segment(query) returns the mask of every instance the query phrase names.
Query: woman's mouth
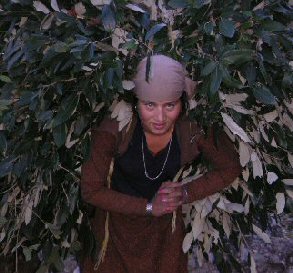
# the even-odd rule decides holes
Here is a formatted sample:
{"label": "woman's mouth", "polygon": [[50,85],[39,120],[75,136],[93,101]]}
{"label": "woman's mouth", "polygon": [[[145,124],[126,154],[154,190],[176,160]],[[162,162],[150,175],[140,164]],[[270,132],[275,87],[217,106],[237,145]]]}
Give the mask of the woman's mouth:
{"label": "woman's mouth", "polygon": [[161,130],[165,127],[165,123],[153,123],[153,127],[157,130]]}

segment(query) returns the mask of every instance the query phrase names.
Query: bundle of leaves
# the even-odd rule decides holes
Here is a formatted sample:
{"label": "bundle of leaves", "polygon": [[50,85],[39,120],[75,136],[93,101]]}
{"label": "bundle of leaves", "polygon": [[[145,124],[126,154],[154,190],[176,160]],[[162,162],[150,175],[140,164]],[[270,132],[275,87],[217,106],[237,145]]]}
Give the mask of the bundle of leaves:
{"label": "bundle of leaves", "polygon": [[[232,266],[241,271],[238,261],[230,252],[230,244],[239,249],[245,242],[245,234],[255,232],[268,243],[271,238],[264,232],[268,225],[268,215],[272,212],[277,215],[291,208],[289,197],[293,198],[293,93],[292,89],[293,59],[292,1],[273,0],[269,1],[230,1],[194,0],[148,1],[100,0],[60,1],[3,0],[0,5],[1,18],[0,23],[0,91],[0,151],[1,155],[0,172],[1,185],[0,200],[0,250],[2,255],[23,255],[27,261],[36,256],[42,258],[38,272],[61,271],[63,266],[62,261],[67,255],[79,251],[83,242],[83,251],[92,251],[94,244],[79,191],[80,165],[88,158],[90,149],[90,128],[99,122],[112,108],[124,126],[127,106],[117,101],[128,100],[133,84],[131,80],[137,63],[142,58],[150,54],[163,53],[184,63],[192,78],[199,81],[198,92],[194,100],[190,101],[190,118],[196,120],[205,128],[213,124],[223,126],[238,150],[243,173],[227,190],[185,207],[188,232],[182,246],[185,251],[195,249],[200,263],[212,254],[221,272],[231,272]],[[198,175],[192,166],[183,173],[186,180]],[[252,254],[250,258],[252,273],[256,270]]]}

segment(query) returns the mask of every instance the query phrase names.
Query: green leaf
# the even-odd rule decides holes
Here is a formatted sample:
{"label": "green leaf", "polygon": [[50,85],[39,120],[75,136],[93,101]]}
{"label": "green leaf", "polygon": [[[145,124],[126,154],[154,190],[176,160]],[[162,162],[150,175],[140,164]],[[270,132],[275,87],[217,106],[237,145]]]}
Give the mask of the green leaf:
{"label": "green leaf", "polygon": [[65,144],[66,139],[67,129],[65,123],[63,123],[53,128],[52,132],[53,134],[54,141],[58,148]]}
{"label": "green leaf", "polygon": [[224,84],[228,87],[234,88],[241,89],[244,87],[242,83],[238,80],[234,79],[230,74],[226,66],[220,65],[220,69],[222,72],[223,76],[223,80]]}
{"label": "green leaf", "polygon": [[272,129],[274,132],[275,137],[274,137],[276,141],[278,146],[285,148],[283,149],[287,149],[288,145],[287,139],[287,135],[282,126],[280,126],[276,123],[273,123],[272,125]]}
{"label": "green leaf", "polygon": [[[67,220],[69,216],[68,210],[66,209],[62,210],[64,211],[60,210],[59,211],[57,214],[54,223],[55,221],[56,226],[61,226],[66,223]],[[70,194],[68,195],[69,199],[69,203],[74,202],[75,200],[73,201],[71,198]],[[70,214],[72,213],[71,211]]]}
{"label": "green leaf", "polygon": [[245,77],[247,80],[249,85],[253,85],[255,83],[256,79],[256,74],[257,76],[256,69],[253,63],[250,62],[245,65],[244,72]]}
{"label": "green leaf", "polygon": [[48,273],[49,271],[49,269],[47,265],[41,265],[37,271],[35,272],[38,273]]}
{"label": "green leaf", "polygon": [[87,85],[85,89],[84,87],[83,90],[82,90],[85,96],[87,101],[89,102],[87,103],[91,106],[91,110],[92,108],[93,110],[96,105],[97,101],[96,96],[96,92],[95,88],[91,87],[93,86]]}
{"label": "green leaf", "polygon": [[52,250],[49,258],[49,262],[51,262],[56,268],[59,272],[61,271],[62,273],[63,269],[63,264],[61,259],[60,254],[58,250],[58,247],[54,246]]}
{"label": "green leaf", "polygon": [[62,42],[57,42],[53,47],[54,51],[58,53],[64,53],[70,50],[70,48],[66,43]]}
{"label": "green leaf", "polygon": [[[26,171],[29,166],[30,163],[27,156],[25,155],[21,156],[20,156],[18,161],[14,164],[13,169],[13,175],[14,173],[17,177],[21,177]],[[25,145],[22,145],[21,148],[25,147]]]}
{"label": "green leaf", "polygon": [[60,237],[62,233],[61,229],[55,225],[54,225],[50,223],[46,223],[46,227],[49,228],[50,231],[56,239],[60,239]]}
{"label": "green leaf", "polygon": [[0,112],[4,111],[8,109],[10,108],[8,106],[12,104],[12,100],[0,100]]}
{"label": "green leaf", "polygon": [[291,72],[285,72],[282,80],[282,86],[284,87],[291,88],[293,85],[293,73]]}
{"label": "green leaf", "polygon": [[[9,221],[4,217],[0,215],[0,226],[1,230],[2,228],[5,224],[6,223]],[[8,203],[6,203],[4,207],[4,205],[1,206],[2,211],[1,212],[2,215],[6,214],[8,207]],[[3,230],[1,231],[5,233],[5,231]]]}
{"label": "green leaf", "polygon": [[71,52],[73,52],[72,50],[75,48],[77,48],[77,52],[78,51],[82,50],[85,46],[89,44],[90,42],[86,37],[79,35],[75,37],[78,39],[73,42],[69,44],[69,46],[71,49],[72,47]]}
{"label": "green leaf", "polygon": [[129,41],[127,41],[123,44],[121,48],[124,49],[129,50],[133,50],[137,49],[138,45],[138,43],[133,39]]}
{"label": "green leaf", "polygon": [[217,66],[213,72],[211,77],[210,90],[209,89],[211,97],[212,96],[219,90],[222,80],[222,72],[219,68],[219,66]]}
{"label": "green leaf", "polygon": [[7,149],[7,140],[5,135],[3,131],[0,131],[0,150],[1,154],[3,152],[5,153]]}
{"label": "green leaf", "polygon": [[16,41],[12,39],[11,40],[8,44],[6,49],[4,53],[3,59],[4,61],[8,61],[9,58],[18,51],[21,50],[21,43],[18,41]]}
{"label": "green leaf", "polygon": [[23,249],[23,253],[25,257],[25,261],[31,261],[32,256],[32,252],[33,250],[37,251],[40,245],[41,244],[35,244],[33,245],[32,245],[28,247],[22,246]]}
{"label": "green leaf", "polygon": [[13,166],[13,162],[10,160],[4,160],[3,162],[3,159],[1,163],[0,161],[0,178],[4,177],[5,176],[11,172]]}
{"label": "green leaf", "polygon": [[62,100],[60,108],[56,116],[53,118],[52,123],[52,128],[53,128],[63,123],[68,120],[71,116],[76,110],[77,105],[79,101],[79,95],[73,93],[63,101]]}
{"label": "green leaf", "polygon": [[182,8],[186,8],[188,5],[188,1],[184,0],[172,0],[168,2],[168,5],[173,8],[175,9]]}
{"label": "green leaf", "polygon": [[224,19],[220,22],[219,27],[219,29],[222,35],[226,36],[224,37],[232,38],[234,35],[235,31],[235,27],[233,22],[229,20],[225,19]]}
{"label": "green leaf", "polygon": [[110,67],[111,68],[107,69],[104,75],[104,86],[107,90],[108,88],[113,89],[113,83],[114,73],[114,69]]}
{"label": "green leaf", "polygon": [[203,28],[206,34],[212,35],[214,31],[214,23],[210,21],[205,23]]}
{"label": "green leaf", "polygon": [[286,29],[286,27],[282,24],[280,22],[269,20],[265,20],[267,21],[262,22],[262,29],[266,31],[285,31]]}
{"label": "green leaf", "polygon": [[255,51],[253,50],[245,49],[242,49],[238,50],[232,50],[224,52],[221,57],[221,61],[226,64],[228,65],[232,64],[237,65],[239,65],[252,60],[253,59],[255,55]]}
{"label": "green leaf", "polygon": [[208,63],[203,69],[201,73],[202,76],[206,76],[212,73],[216,67],[217,65],[217,63],[213,61],[212,61]]}
{"label": "green leaf", "polygon": [[10,70],[15,64],[19,64],[21,59],[23,55],[23,51],[21,50],[12,55],[10,59],[8,61],[7,65],[7,69]]}
{"label": "green leaf", "polygon": [[0,81],[8,83],[11,83],[12,82],[10,78],[8,76],[4,75],[0,75]]}
{"label": "green leaf", "polygon": [[33,91],[27,91],[23,93],[20,98],[18,102],[17,103],[18,106],[25,106],[31,104],[35,97],[36,98],[38,95],[38,93]]}
{"label": "green leaf", "polygon": [[212,0],[194,0],[193,3],[193,7],[197,9],[199,9],[205,5],[209,4],[211,1]]}
{"label": "green leaf", "polygon": [[46,123],[45,122],[52,119],[52,111],[44,111],[46,112],[42,112],[37,115],[37,117],[38,121]]}
{"label": "green leaf", "polygon": [[228,78],[223,78],[223,82],[227,87],[241,89],[245,87],[240,81],[233,78],[234,77],[230,77]]}
{"label": "green leaf", "polygon": [[268,74],[265,67],[263,59],[263,56],[259,53],[258,52],[257,59],[257,63],[258,61],[260,71],[266,83],[267,83],[269,79]]}
{"label": "green leaf", "polygon": [[253,88],[253,93],[256,99],[262,103],[269,105],[276,105],[277,103],[277,102],[274,96],[268,88],[262,85],[261,85]]}
{"label": "green leaf", "polygon": [[74,134],[77,136],[81,135],[81,134],[85,128],[88,124],[88,120],[89,121],[87,116],[81,115],[81,117],[80,115],[76,121],[75,125]]}
{"label": "green leaf", "polygon": [[146,72],[145,79],[148,83],[149,81],[150,74],[151,64],[151,56],[149,53],[147,57],[146,68]]}
{"label": "green leaf", "polygon": [[33,250],[37,251],[39,249],[40,245],[39,243],[37,244],[32,245],[29,247],[32,251]]}
{"label": "green leaf", "polygon": [[25,257],[25,260],[26,262],[31,260],[31,249],[28,248],[23,246],[23,253]]}
{"label": "green leaf", "polygon": [[72,183],[69,190],[69,194],[68,192],[70,203],[68,204],[69,206],[69,210],[71,215],[72,215],[76,206],[78,197],[79,188],[77,184],[76,183]]}
{"label": "green leaf", "polygon": [[146,33],[145,38],[146,41],[152,40],[154,35],[158,32],[163,28],[167,26],[166,25],[165,23],[160,23],[155,25]]}
{"label": "green leaf", "polygon": [[50,67],[55,59],[56,56],[58,56],[58,53],[54,51],[54,48],[53,47],[51,48],[44,53],[44,56],[41,63],[41,66],[46,67]]}
{"label": "green leaf", "polygon": [[89,159],[90,153],[91,143],[90,139],[89,134],[86,134],[86,135],[82,141],[81,146],[81,152],[83,156],[84,160],[85,160]]}
{"label": "green leaf", "polygon": [[106,31],[110,31],[114,29],[116,25],[115,13],[113,11],[111,7],[111,5],[104,5],[102,11],[102,21],[104,28]]}

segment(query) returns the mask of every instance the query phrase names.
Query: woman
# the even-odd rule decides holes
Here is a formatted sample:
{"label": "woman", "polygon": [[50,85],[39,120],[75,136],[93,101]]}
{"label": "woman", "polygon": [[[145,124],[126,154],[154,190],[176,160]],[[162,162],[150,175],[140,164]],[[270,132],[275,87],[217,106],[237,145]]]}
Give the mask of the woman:
{"label": "woman", "polygon": [[[182,243],[184,236],[184,227],[180,208],[182,204],[201,199],[227,187],[240,173],[241,169],[233,146],[224,134],[219,135],[220,146],[215,146],[212,133],[205,137],[195,123],[190,122],[182,112],[183,105],[181,99],[184,91],[192,95],[194,88],[193,82],[185,76],[186,72],[180,63],[168,57],[161,55],[151,56],[151,67],[150,72],[146,81],[147,59],[142,60],[139,64],[135,78],[135,94],[138,100],[136,107],[136,111],[129,126],[121,132],[118,131],[118,121],[107,118],[92,133],[92,144],[91,157],[82,167],[81,189],[84,200],[97,208],[92,224],[94,233],[101,244],[104,238],[101,258],[98,264],[90,259],[85,260],[83,273],[99,272],[104,273],[187,273],[187,257],[182,251]],[[197,158],[200,153],[212,163],[213,169],[195,181],[183,186],[176,181],[171,182],[181,167]],[[175,210],[177,213],[175,231],[172,233],[172,214]]]}

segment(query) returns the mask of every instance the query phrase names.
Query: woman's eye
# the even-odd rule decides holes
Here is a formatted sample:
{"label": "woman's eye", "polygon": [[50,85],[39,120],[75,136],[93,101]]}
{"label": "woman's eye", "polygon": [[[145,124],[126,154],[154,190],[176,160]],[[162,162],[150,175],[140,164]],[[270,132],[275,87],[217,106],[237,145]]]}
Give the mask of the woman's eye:
{"label": "woman's eye", "polygon": [[150,102],[149,102],[144,105],[148,108],[153,108],[154,107],[154,103]]}
{"label": "woman's eye", "polygon": [[166,107],[168,110],[172,110],[175,106],[175,104],[173,103],[168,103],[166,106]]}

